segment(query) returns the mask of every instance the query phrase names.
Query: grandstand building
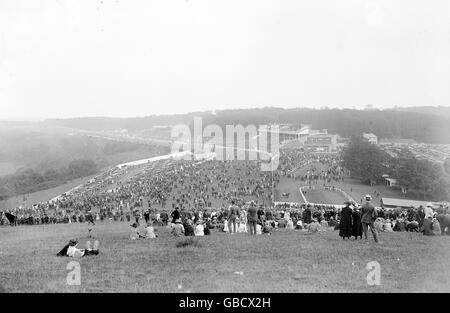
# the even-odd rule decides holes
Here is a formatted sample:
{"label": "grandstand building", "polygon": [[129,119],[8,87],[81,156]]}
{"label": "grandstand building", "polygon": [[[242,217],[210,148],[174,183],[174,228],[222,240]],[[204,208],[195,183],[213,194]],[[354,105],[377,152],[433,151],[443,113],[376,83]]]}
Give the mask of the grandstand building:
{"label": "grandstand building", "polygon": [[337,135],[333,134],[329,134],[325,128],[324,130],[314,132],[307,137],[304,146],[305,150],[311,152],[331,153],[337,151]]}
{"label": "grandstand building", "polygon": [[[303,148],[310,152],[327,153],[336,152],[338,145],[338,135],[328,133],[327,129],[315,130],[308,125],[280,124],[279,127],[279,142],[287,148]],[[259,128],[260,133],[264,132],[275,133],[270,127]]]}
{"label": "grandstand building", "polygon": [[[279,124],[278,126],[279,132],[278,130],[279,136],[279,142],[282,143],[290,141],[297,141],[304,142],[309,134],[310,129],[309,125],[284,124]],[[273,128],[269,127],[260,127],[258,132],[263,133],[268,132],[272,134],[274,133]]]}

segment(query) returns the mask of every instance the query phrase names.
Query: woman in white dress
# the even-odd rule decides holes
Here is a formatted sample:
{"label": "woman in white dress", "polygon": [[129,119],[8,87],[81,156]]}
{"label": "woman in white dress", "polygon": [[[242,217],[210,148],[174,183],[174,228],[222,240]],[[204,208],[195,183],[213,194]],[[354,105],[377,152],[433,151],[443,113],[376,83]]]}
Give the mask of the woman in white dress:
{"label": "woman in white dress", "polygon": [[290,217],[287,221],[286,228],[290,230],[293,230],[294,229],[294,225],[292,220]]}
{"label": "woman in white dress", "polygon": [[200,219],[197,223],[197,224],[194,231],[194,235],[197,236],[204,236],[204,227]]}
{"label": "woman in white dress", "polygon": [[239,222],[238,231],[236,232],[241,233],[245,233],[249,232],[247,230],[247,225],[245,221],[246,220],[240,220]]}

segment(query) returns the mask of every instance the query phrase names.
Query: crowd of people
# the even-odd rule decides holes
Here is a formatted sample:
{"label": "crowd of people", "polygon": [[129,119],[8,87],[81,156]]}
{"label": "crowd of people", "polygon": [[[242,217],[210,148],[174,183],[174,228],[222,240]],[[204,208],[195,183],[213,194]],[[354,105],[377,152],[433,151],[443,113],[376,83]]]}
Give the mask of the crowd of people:
{"label": "crowd of people", "polygon": [[[325,205],[301,203],[286,203],[274,202],[274,191],[282,176],[303,180],[313,184],[323,179],[324,183],[343,180],[346,175],[345,170],[340,167],[338,155],[317,155],[291,150],[281,152],[280,165],[279,170],[272,172],[261,171],[259,161],[173,160],[167,159],[129,168],[114,168],[98,176],[87,183],[47,202],[33,205],[29,207],[18,207],[2,211],[0,218],[0,225],[26,225],[68,223],[127,222],[132,224],[132,239],[157,238],[154,226],[165,226],[173,228],[173,234],[177,236],[208,235],[213,229],[230,233],[247,232],[253,234],[270,234],[273,230],[282,228],[311,231],[335,227],[343,238],[361,237],[364,232],[364,205],[360,206],[349,197],[345,205]],[[424,220],[424,208],[416,208],[387,210],[382,208],[376,210],[376,217],[367,228],[382,231],[408,231],[429,230],[428,220]],[[308,170],[301,175],[295,175],[297,170],[306,166]],[[437,224],[433,219],[431,225]]]}

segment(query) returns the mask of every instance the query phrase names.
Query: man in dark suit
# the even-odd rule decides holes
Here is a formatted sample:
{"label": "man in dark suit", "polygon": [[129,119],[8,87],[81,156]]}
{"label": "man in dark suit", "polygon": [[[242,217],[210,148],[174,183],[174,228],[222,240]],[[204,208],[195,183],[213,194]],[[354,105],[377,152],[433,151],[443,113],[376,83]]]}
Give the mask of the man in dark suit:
{"label": "man in dark suit", "polygon": [[369,226],[373,236],[375,242],[379,242],[378,238],[378,234],[374,226],[374,222],[377,218],[377,214],[375,208],[371,203],[371,201],[372,197],[370,195],[366,195],[365,198],[366,202],[362,205],[361,210],[361,216],[362,228],[364,235],[364,237],[367,241],[368,237],[368,227],[369,229]]}
{"label": "man in dark suit", "polygon": [[172,223],[175,224],[176,220],[180,219],[180,214],[179,209],[177,206],[174,211],[171,214],[172,219]]}

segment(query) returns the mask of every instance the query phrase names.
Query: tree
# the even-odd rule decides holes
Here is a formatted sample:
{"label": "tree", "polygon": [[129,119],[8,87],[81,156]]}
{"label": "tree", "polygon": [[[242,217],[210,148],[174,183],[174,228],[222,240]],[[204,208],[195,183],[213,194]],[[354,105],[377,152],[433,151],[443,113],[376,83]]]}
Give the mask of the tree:
{"label": "tree", "polygon": [[438,164],[427,160],[419,160],[413,156],[409,156],[398,159],[395,164],[395,176],[399,184],[407,189],[408,193],[416,197],[422,198],[423,200],[432,199],[439,201],[448,199],[450,192],[450,181],[448,177],[444,172],[442,167]]}
{"label": "tree", "polygon": [[359,179],[365,183],[377,182],[378,180],[382,178],[382,175],[388,173],[389,169],[388,165],[390,160],[390,156],[375,145],[369,143],[361,137],[355,137],[357,136],[351,138],[350,145],[343,151],[343,160],[342,165],[350,171],[351,176]]}

